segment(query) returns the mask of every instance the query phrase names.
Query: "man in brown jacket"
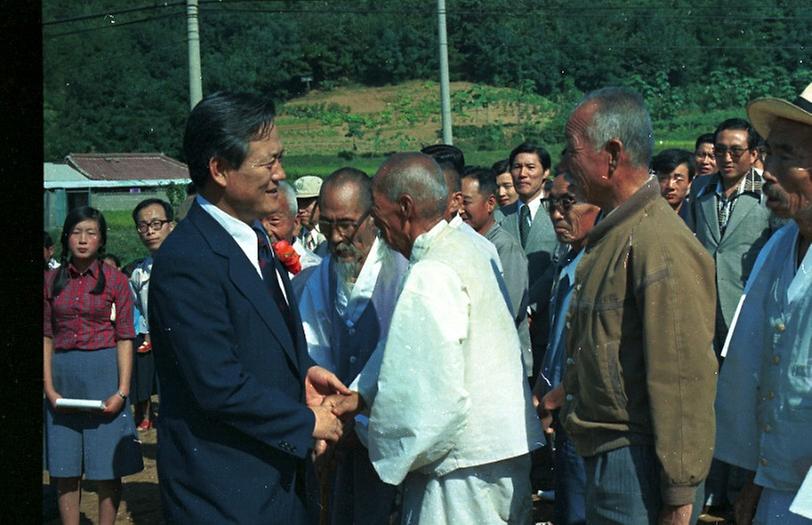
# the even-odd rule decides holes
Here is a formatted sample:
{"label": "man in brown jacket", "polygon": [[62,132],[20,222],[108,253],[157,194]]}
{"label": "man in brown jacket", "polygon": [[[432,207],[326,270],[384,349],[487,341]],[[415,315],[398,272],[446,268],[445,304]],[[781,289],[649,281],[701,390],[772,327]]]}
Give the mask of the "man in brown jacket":
{"label": "man in brown jacket", "polygon": [[585,457],[587,523],[689,524],[695,501],[701,502],[701,488],[711,460],[715,434],[713,406],[717,365],[712,348],[716,294],[713,260],[659,194],[658,181],[647,173],[653,144],[651,120],[640,95],[625,88],[604,88],[587,95],[570,117],[566,127],[567,147],[566,166],[577,195],[602,209],[606,216],[587,236],[584,255],[576,271],[575,286],[568,315],[567,370],[564,380],[566,396],[561,418],[579,454]]}

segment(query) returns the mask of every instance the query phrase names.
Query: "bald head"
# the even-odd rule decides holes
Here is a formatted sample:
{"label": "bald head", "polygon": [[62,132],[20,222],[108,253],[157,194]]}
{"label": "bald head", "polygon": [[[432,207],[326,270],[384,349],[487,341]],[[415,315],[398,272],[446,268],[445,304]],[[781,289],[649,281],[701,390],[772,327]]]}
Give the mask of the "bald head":
{"label": "bald head", "polygon": [[404,195],[410,195],[414,201],[417,218],[427,220],[441,217],[446,208],[448,191],[441,167],[429,156],[421,153],[400,153],[392,156],[380,167],[373,180],[373,190],[385,196],[391,203],[395,203]]}
{"label": "bald head", "polygon": [[406,153],[393,155],[380,168],[374,178],[372,187],[373,201],[372,215],[380,234],[389,246],[409,258],[415,241],[420,235],[428,231],[440,221],[445,208],[448,191],[439,165],[430,157],[421,153]]}
{"label": "bald head", "polygon": [[368,212],[372,205],[371,180],[369,176],[361,170],[350,167],[342,167],[330,174],[324,181],[320,189],[319,198],[319,206],[323,208],[325,197],[330,194],[337,193],[348,195],[353,199],[362,213]]}

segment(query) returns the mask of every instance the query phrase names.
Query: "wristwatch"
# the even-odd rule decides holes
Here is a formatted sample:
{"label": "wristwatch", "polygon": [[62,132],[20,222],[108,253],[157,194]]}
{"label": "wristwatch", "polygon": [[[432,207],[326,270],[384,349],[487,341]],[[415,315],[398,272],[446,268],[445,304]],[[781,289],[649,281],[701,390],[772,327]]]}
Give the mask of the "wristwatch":
{"label": "wristwatch", "polygon": [[128,396],[123,393],[119,390],[118,392],[117,390],[117,395],[121,397],[124,401],[126,401]]}

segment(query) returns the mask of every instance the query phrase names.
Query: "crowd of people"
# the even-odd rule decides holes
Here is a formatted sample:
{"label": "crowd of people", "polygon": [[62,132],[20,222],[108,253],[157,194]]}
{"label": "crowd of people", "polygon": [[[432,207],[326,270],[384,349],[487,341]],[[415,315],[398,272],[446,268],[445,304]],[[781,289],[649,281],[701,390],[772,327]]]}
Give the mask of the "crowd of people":
{"label": "crowd of people", "polygon": [[145,199],[132,210],[133,223],[148,255],[120,271],[120,262],[106,255],[107,228],[102,212],[88,206],[70,210],[61,233],[58,261],[53,240],[45,233],[44,338],[45,457],[63,523],[78,523],[82,478],[98,482],[100,523],[114,523],[122,491],[121,478],[144,469],[138,432],[157,428],[157,464],[163,513],[167,523],[530,524],[541,472],[553,468],[554,524],[690,524],[724,518],[739,524],[809,524],[812,515],[812,251],[812,84],[794,101],[760,98],[747,105],[748,119],[731,118],[698,136],[694,151],[667,149],[652,157],[654,131],[643,98],[631,89],[608,87],[588,93],[572,112],[565,127],[566,145],[556,166],[544,146],[524,142],[490,167],[467,165],[461,149],[443,143],[389,156],[374,175],[345,166],[326,176],[285,181],[282,137],[271,102],[252,94],[219,92],[202,99],[187,119],[183,147],[194,189],[179,214],[163,199]]}

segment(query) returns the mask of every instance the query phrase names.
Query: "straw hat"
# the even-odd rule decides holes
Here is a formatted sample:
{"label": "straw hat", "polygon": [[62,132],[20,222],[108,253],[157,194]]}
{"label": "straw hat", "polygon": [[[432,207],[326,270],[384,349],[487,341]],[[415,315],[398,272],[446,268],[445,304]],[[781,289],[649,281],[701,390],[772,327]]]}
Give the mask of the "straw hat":
{"label": "straw hat", "polygon": [[294,190],[295,188],[297,198],[303,198],[318,197],[322,183],[322,178],[315,176],[303,176],[294,181]]}
{"label": "straw hat", "polygon": [[767,138],[774,122],[778,117],[812,126],[812,82],[805,89],[792,103],[782,99],[765,97],[756,99],[750,102],[747,107],[748,116],[753,126],[761,136]]}

